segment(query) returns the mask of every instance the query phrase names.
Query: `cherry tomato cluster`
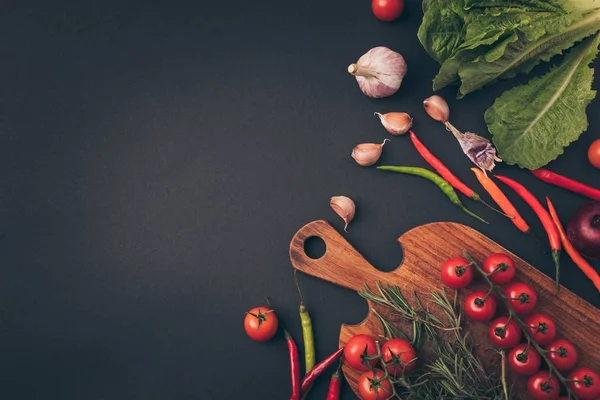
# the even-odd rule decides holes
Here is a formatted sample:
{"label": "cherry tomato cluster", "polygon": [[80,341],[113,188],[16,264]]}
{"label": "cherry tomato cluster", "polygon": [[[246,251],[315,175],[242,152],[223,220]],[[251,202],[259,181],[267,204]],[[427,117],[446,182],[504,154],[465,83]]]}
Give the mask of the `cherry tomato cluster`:
{"label": "cherry tomato cluster", "polygon": [[[362,372],[358,381],[358,389],[361,400],[380,400],[389,398],[393,393],[391,377],[400,377],[411,372],[416,364],[416,352],[411,343],[401,338],[391,339],[385,342],[378,353],[376,339],[366,334],[357,334],[350,338],[344,347],[344,358],[347,365],[357,371]],[[380,366],[380,362],[386,364]],[[384,366],[387,371],[383,370]]]}
{"label": "cherry tomato cluster", "polygon": [[[544,353],[556,369],[562,373],[570,372],[566,379],[570,389],[580,400],[598,400],[600,396],[600,375],[585,366],[574,369],[578,358],[578,351],[571,342],[562,338],[556,338],[557,334],[556,324],[547,314],[534,312],[538,299],[537,293],[530,284],[513,280],[517,271],[514,261],[509,255],[502,253],[492,253],[485,260],[481,268],[494,284],[503,288],[502,293],[514,313],[521,318],[535,342],[543,349]],[[523,333],[519,324],[513,317],[502,315],[496,316],[498,309],[498,300],[493,296],[491,287],[489,291],[475,291],[467,295],[464,302],[464,311],[471,320],[481,322],[489,322],[488,335],[492,342],[499,348],[508,350],[508,366],[517,374],[529,377],[527,388],[529,393],[534,400],[554,400],[559,399],[561,387],[558,379],[547,369],[542,369],[542,357],[533,345],[523,341]],[[457,289],[465,288],[471,284],[478,270],[464,257],[454,257],[445,261],[441,268],[441,280],[449,287]]]}

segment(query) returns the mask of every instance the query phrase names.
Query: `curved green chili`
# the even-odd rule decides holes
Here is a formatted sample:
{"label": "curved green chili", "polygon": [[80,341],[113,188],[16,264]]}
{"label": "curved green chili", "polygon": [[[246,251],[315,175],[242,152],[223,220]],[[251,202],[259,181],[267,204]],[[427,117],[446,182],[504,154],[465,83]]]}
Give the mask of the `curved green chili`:
{"label": "curved green chili", "polygon": [[423,177],[435,183],[446,195],[450,200],[450,201],[467,214],[487,224],[488,222],[474,213],[468,210],[462,203],[453,187],[439,175],[424,168],[419,167],[399,166],[378,166],[377,169],[394,172],[408,174]]}

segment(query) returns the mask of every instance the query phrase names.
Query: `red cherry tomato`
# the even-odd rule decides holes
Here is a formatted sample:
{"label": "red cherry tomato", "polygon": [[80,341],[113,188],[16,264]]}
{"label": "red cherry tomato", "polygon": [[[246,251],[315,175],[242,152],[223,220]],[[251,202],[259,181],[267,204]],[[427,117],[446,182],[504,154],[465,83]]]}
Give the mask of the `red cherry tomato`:
{"label": "red cherry tomato", "polygon": [[244,328],[248,336],[253,340],[262,342],[270,340],[275,334],[278,328],[278,318],[274,311],[266,307],[256,307],[247,312],[244,321]]}
{"label": "red cherry tomato", "polygon": [[482,266],[484,271],[495,284],[502,285],[509,283],[514,278],[516,271],[513,259],[505,253],[492,253],[487,257]]}
{"label": "red cherry tomato", "polygon": [[358,334],[349,339],[344,348],[344,357],[348,365],[352,368],[358,371],[365,371],[370,370],[368,366],[375,367],[378,361],[377,358],[371,359],[367,359],[377,355],[377,350],[374,338],[365,334]]}
{"label": "red cherry tomato", "polygon": [[563,339],[556,339],[546,347],[547,353],[546,353],[552,364],[560,371],[569,371],[574,367],[578,359],[578,354],[577,350],[573,344],[567,340]]}
{"label": "red cherry tomato", "polygon": [[542,346],[548,345],[555,339],[556,335],[556,326],[554,322],[550,317],[545,314],[540,313],[536,313],[531,315],[524,320],[525,325],[529,326],[530,333],[531,333],[535,342]]}
{"label": "red cherry tomato", "polygon": [[387,367],[388,373],[396,377],[410,373],[414,368],[416,364],[416,352],[411,343],[403,339],[396,338],[398,339],[391,339],[384,344],[381,349],[383,360],[388,366]]}
{"label": "red cherry tomato", "polygon": [[462,257],[453,257],[444,262],[441,268],[441,278],[445,285],[452,288],[463,288],[467,286],[472,282],[474,275],[473,268],[470,264],[469,261]]}
{"label": "red cherry tomato", "polygon": [[488,296],[486,292],[478,291],[469,294],[465,300],[464,309],[469,318],[475,321],[484,322],[488,321],[495,315],[497,308],[497,300],[491,295]]}
{"label": "red cherry tomato", "polygon": [[501,316],[494,319],[491,323],[488,332],[490,338],[497,347],[505,349],[511,348],[517,345],[520,341],[522,336],[522,332],[518,324],[512,319],[509,321],[507,316]]}
{"label": "red cherry tomato", "polygon": [[600,394],[600,376],[594,371],[589,368],[584,367],[580,367],[575,369],[569,374],[567,378],[570,382],[568,382],[569,387],[580,400],[595,400]]}
{"label": "red cherry tomato", "polygon": [[524,343],[522,343],[511,349],[508,356],[509,367],[516,373],[522,375],[529,376],[539,371],[541,364],[541,357],[535,348]]}
{"label": "red cherry tomato", "polygon": [[513,282],[505,288],[504,294],[507,298],[511,307],[517,314],[521,315],[530,313],[535,307],[537,303],[537,295],[534,289],[528,284],[521,282]]}
{"label": "red cherry tomato", "polygon": [[385,378],[385,375],[382,370],[375,369],[375,370],[368,371],[361,374],[358,380],[358,387],[361,400],[381,400],[390,398],[393,392],[392,391],[391,383],[388,378]]}
{"label": "red cherry tomato", "polygon": [[540,370],[529,378],[527,386],[527,389],[533,400],[553,400],[558,399],[560,392],[560,384],[557,378],[553,375],[549,376],[549,372],[546,370]]}
{"label": "red cherry tomato", "polygon": [[588,150],[588,159],[591,164],[595,167],[600,169],[600,139],[597,139],[591,144]]}
{"label": "red cherry tomato", "polygon": [[404,0],[372,0],[372,10],[374,14],[378,19],[382,21],[389,22],[394,20],[398,18],[402,13],[404,9]]}

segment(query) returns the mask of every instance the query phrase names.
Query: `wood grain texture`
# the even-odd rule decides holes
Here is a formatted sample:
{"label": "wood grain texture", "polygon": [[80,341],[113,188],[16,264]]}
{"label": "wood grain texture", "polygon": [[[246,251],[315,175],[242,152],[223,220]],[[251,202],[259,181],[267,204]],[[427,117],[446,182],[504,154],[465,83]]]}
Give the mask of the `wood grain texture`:
{"label": "wood grain texture", "polygon": [[[487,255],[493,252],[503,252],[513,257],[517,267],[517,274],[515,279],[532,284],[538,293],[538,304],[535,311],[547,314],[557,323],[558,335],[572,341],[578,349],[580,358],[578,364],[600,371],[600,311],[561,285],[558,297],[553,295],[554,281],[506,249],[472,228],[459,224],[447,222],[433,223],[417,227],[405,233],[397,239],[403,250],[404,255],[401,265],[392,272],[387,273],[377,270],[359,253],[327,221],[319,220],[310,223],[301,228],[292,239],[290,246],[290,258],[294,269],[355,291],[362,289],[366,283],[373,290],[376,281],[398,285],[407,299],[412,300],[411,293],[416,292],[421,300],[428,299],[431,292],[441,290],[443,286],[439,272],[440,265],[449,257],[460,256],[465,249],[481,264]],[[467,323],[467,328],[477,344],[477,351],[483,358],[489,373],[500,374],[499,356],[488,350],[493,347],[487,336],[487,323]],[[344,346],[348,339],[356,334],[367,333],[377,337],[383,334],[380,323],[372,312],[374,305],[369,302],[369,311],[365,319],[357,325],[342,325],[339,338],[340,346]],[[320,259],[313,259],[307,256],[304,250],[304,241],[313,236],[320,237],[326,244],[326,252]],[[524,398],[526,379],[509,373],[510,382],[515,384],[517,398]],[[344,364],[343,370],[347,381],[357,394],[356,384],[359,374]],[[487,284],[481,279],[460,292],[461,301],[471,291],[487,289]],[[419,362],[427,362],[427,353],[425,349]],[[499,314],[506,311],[500,308]],[[409,335],[409,329],[403,329]],[[548,263],[553,261],[548,256]]]}

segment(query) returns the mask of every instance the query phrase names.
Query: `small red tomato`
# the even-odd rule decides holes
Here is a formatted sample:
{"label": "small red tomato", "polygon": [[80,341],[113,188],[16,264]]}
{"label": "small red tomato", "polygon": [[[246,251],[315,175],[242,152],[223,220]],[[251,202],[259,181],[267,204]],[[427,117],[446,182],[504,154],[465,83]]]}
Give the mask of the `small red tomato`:
{"label": "small red tomato", "polygon": [[595,167],[600,169],[600,139],[597,139],[591,144],[588,150],[588,159],[591,165]]}
{"label": "small red tomato", "polygon": [[497,347],[505,349],[511,348],[517,345],[520,341],[522,336],[522,332],[518,324],[514,320],[510,320],[505,316],[501,316],[494,319],[491,323],[488,332],[490,338]]}
{"label": "small red tomato", "polygon": [[511,369],[518,374],[528,376],[532,375],[540,369],[541,363],[541,357],[535,348],[524,343],[522,343],[511,349],[508,356],[508,362]]}
{"label": "small red tomato", "polygon": [[349,339],[344,348],[344,357],[348,365],[352,368],[358,371],[367,371],[370,367],[375,367],[378,361],[376,357],[377,355],[377,347],[374,338],[365,334],[358,334]]}
{"label": "small red tomato", "polygon": [[391,383],[388,378],[385,378],[385,375],[382,370],[375,369],[362,373],[358,380],[358,389],[361,400],[381,400],[390,398],[393,393]]}
{"label": "small red tomato", "polygon": [[274,311],[265,307],[256,307],[247,312],[244,321],[244,328],[248,336],[255,341],[268,341],[274,336],[278,328],[278,318]]}
{"label": "small red tomato", "polygon": [[416,364],[416,352],[411,343],[403,339],[396,338],[398,339],[392,339],[388,341],[382,346],[381,351],[383,361],[388,365],[387,367],[388,373],[396,377],[410,373],[414,368]]}
{"label": "small red tomato", "polygon": [[472,282],[474,275],[473,268],[465,258],[459,257],[453,257],[444,262],[441,269],[441,278],[445,285],[451,288],[463,288],[467,286]]}
{"label": "small red tomato", "polygon": [[560,371],[569,371],[574,367],[578,359],[578,353],[574,345],[566,339],[556,339],[546,347],[547,355],[554,367]]}
{"label": "small red tomato", "polygon": [[404,0],[372,0],[372,10],[375,16],[381,21],[390,22],[398,18],[402,13],[404,9]]}
{"label": "small red tomato", "polygon": [[540,313],[536,313],[531,315],[525,319],[524,323],[528,326],[531,333],[535,342],[542,346],[548,345],[553,341],[556,336],[556,326],[554,322],[550,317],[545,314]]}
{"label": "small red tomato", "polygon": [[514,278],[516,271],[515,265],[511,257],[503,253],[492,253],[487,257],[482,266],[482,268],[489,277],[491,281],[498,285],[503,285],[509,283]]}
{"label": "small red tomato", "polygon": [[529,378],[527,386],[527,389],[533,400],[553,400],[558,399],[560,392],[560,384],[557,378],[553,375],[549,376],[549,372],[546,370],[540,370]]}
{"label": "small red tomato", "polygon": [[580,367],[573,370],[567,377],[569,387],[580,400],[593,400],[600,396],[600,376],[594,371],[589,368],[584,367]]}
{"label": "small red tomato", "polygon": [[537,295],[534,289],[528,284],[521,282],[513,282],[505,288],[504,294],[509,301],[510,306],[517,314],[521,315],[530,313],[535,307],[537,303]]}
{"label": "small red tomato", "polygon": [[469,294],[465,299],[464,308],[466,313],[471,320],[482,322],[488,321],[495,315],[497,308],[497,301],[492,295],[488,295],[486,292],[478,291]]}

